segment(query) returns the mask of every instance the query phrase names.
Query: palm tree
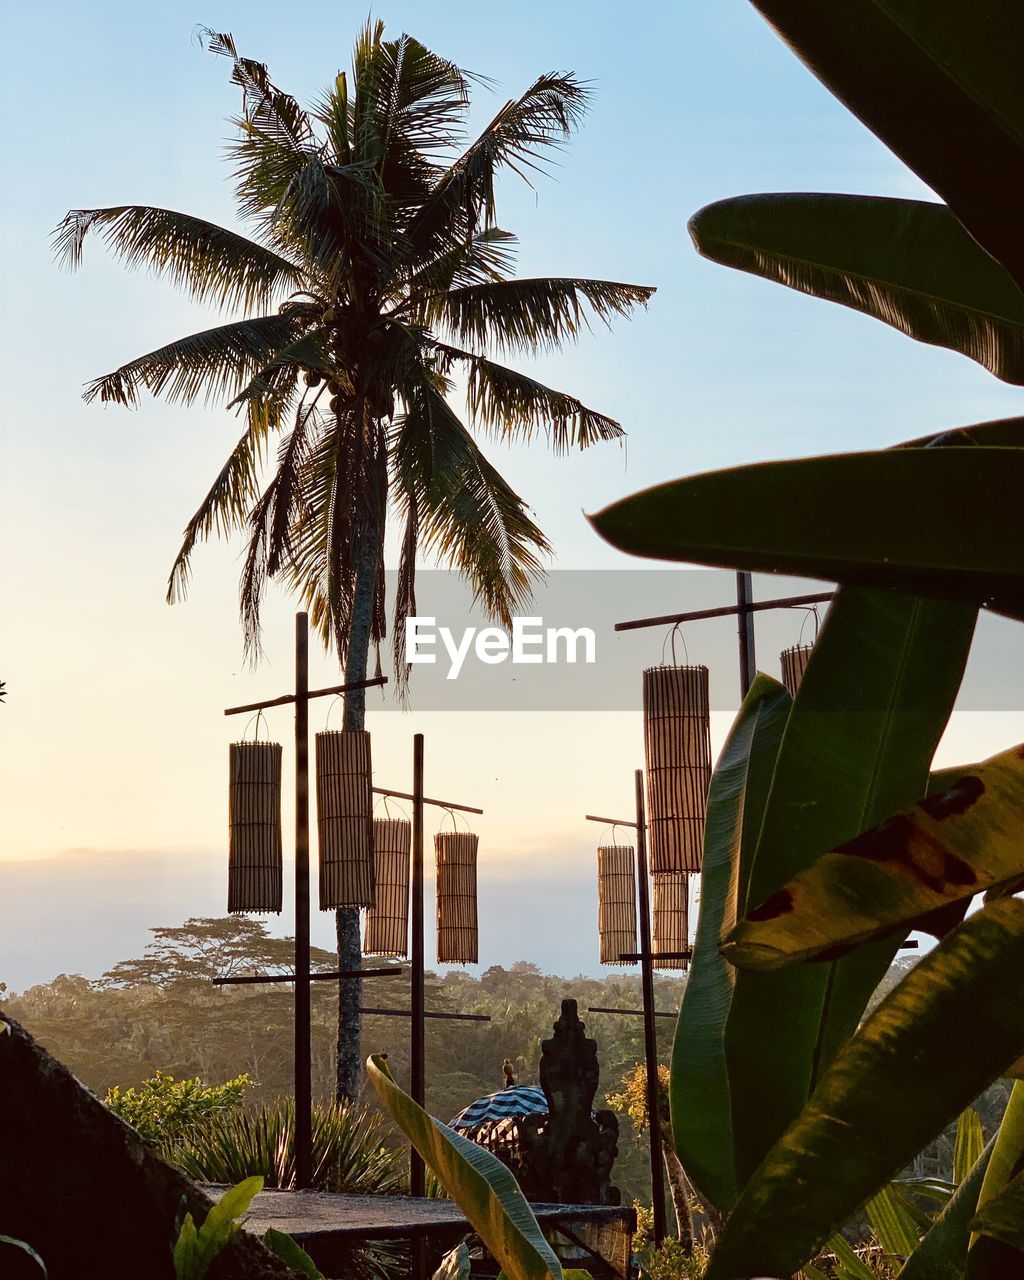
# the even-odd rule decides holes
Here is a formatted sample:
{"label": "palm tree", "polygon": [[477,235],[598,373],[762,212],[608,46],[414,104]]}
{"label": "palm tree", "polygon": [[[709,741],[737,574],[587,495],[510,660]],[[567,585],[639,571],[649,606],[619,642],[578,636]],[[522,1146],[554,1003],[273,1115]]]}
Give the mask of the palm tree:
{"label": "palm tree", "polygon": [[[396,674],[404,680],[404,619],[413,610],[416,551],[431,551],[466,577],[489,614],[506,624],[526,600],[549,546],[525,504],[493,467],[450,401],[457,376],[464,379],[471,427],[500,441],[526,441],[543,432],[557,454],[623,435],[614,420],[492,358],[550,351],[577,337],[591,314],[607,322],[646,302],[654,290],[629,284],[577,278],[514,279],[516,239],[496,223],[496,177],[506,168],[527,179],[544,168],[545,153],[568,140],[585,114],[590,92],[573,74],[543,74],[517,99],[506,102],[476,140],[466,145],[463,131],[473,77],[406,35],[387,41],[380,22],[367,24],[355,46],[352,79],[342,72],[308,110],[272,83],[265,65],[239,56],[231,35],[202,31],[209,48],[231,59],[243,102],[230,152],[235,166],[237,209],[252,238],[182,213],[140,205],[71,211],[55,233],[63,263],[77,268],[87,232],[97,233],[126,265],[159,271],[197,300],[243,316],[177,340],[132,360],[88,385],[84,399],[135,406],[143,389],[181,404],[226,399],[245,421],[242,435],[187,527],[167,587],[170,602],[184,597],[197,542],[242,531],[248,541],[239,594],[246,652],[259,655],[261,602],[267,578],[282,580],[303,600],[325,644],[336,650],[348,681],[365,679],[370,651],[384,639],[384,541],[387,516],[403,521],[393,634]],[[359,1073],[359,983],[339,984],[338,1099],[352,1097]],[[346,910],[338,915],[339,963],[359,967],[358,915]],[[363,728],[364,698],[349,695],[343,727]],[[281,437],[267,480],[268,441]]]}

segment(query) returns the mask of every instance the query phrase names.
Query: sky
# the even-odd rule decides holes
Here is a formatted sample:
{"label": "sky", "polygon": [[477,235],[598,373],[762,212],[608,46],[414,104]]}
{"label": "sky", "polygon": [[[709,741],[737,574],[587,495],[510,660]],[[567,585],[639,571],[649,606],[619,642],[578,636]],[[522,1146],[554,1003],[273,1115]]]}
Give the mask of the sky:
{"label": "sky", "polygon": [[[298,25],[288,7],[269,3],[73,5],[64,1],[6,13],[4,171],[21,176],[5,204],[6,252],[0,257],[4,377],[0,673],[10,692],[0,712],[0,977],[16,989],[66,971],[93,975],[145,945],[148,927],[225,910],[227,706],[288,690],[294,604],[273,592],[266,613],[266,662],[254,673],[243,665],[237,615],[238,546],[214,543],[198,552],[188,603],[167,607],[163,589],[181,530],[239,432],[222,407],[182,409],[147,400],[136,412],[81,402],[85,381],[212,319],[161,281],[127,272],[92,242],[78,276],[57,270],[49,235],[68,209],[135,202],[175,207],[235,226],[223,143],[239,100],[227,62],[201,50],[192,33],[197,23],[232,32],[242,53],[268,61],[274,80],[306,101],[346,65],[366,4],[309,2]],[[628,570],[632,562],[597,540],[582,514],[659,480],[747,461],[880,446],[951,426],[1019,412],[1020,395],[958,356],[918,345],[869,319],[702,261],[690,246],[685,220],[706,202],[747,191],[825,190],[932,198],[915,177],[833,99],[742,0],[617,4],[524,0],[513,7],[427,0],[375,7],[391,34],[404,30],[496,84],[478,92],[472,120],[479,125],[543,71],[572,69],[593,85],[593,110],[549,179],[502,182],[499,221],[521,238],[520,273],[597,276],[657,286],[649,310],[522,367],[619,419],[629,442],[561,460],[534,449],[488,449],[552,539],[558,568]],[[628,811],[642,750],[638,670],[636,712],[416,712],[371,715],[376,776],[381,785],[408,788],[413,732],[426,733],[428,791],[479,806],[482,963],[529,959],[560,973],[597,971],[593,831],[580,818],[598,804]],[[976,759],[1024,736],[1021,713],[965,710],[954,715],[939,761]],[[716,682],[734,680],[735,654],[728,630],[687,639]],[[688,607],[693,577],[666,576],[665,609]],[[337,663],[318,655],[313,680],[336,683]],[[330,917],[315,916],[314,942],[329,943]],[[664,636],[651,631],[645,661],[658,662]],[[288,743],[288,712],[274,712],[273,733]],[[730,716],[715,713],[713,739],[720,744]]]}

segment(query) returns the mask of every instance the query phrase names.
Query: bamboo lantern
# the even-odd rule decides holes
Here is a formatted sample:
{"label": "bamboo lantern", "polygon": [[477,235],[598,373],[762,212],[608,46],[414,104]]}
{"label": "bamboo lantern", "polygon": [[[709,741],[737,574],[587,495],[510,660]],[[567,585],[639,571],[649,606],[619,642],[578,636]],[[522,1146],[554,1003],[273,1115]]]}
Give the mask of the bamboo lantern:
{"label": "bamboo lantern", "polygon": [[373,842],[371,751],[369,733],[364,731],[346,732],[329,731],[316,734],[316,777],[319,844],[319,901],[321,910],[370,906],[374,903],[375,873]]}
{"label": "bamboo lantern", "polygon": [[711,764],[708,668],[704,666],[661,666],[643,671],[643,698],[648,800],[648,822],[651,872],[655,875],[672,872],[699,872],[702,864],[703,837]]}
{"label": "bamboo lantern", "polygon": [[280,913],[282,909],[283,866],[282,861],[281,794],[282,749],[280,744],[264,742],[237,742],[229,746],[229,836],[228,913]]}
{"label": "bamboo lantern", "polygon": [[791,696],[795,697],[813,649],[813,645],[798,644],[784,650],[780,655],[780,659],[783,683]]}
{"label": "bamboo lantern", "polygon": [[363,951],[366,955],[404,958],[408,956],[408,938],[411,826],[407,820],[374,818],[373,823],[373,837],[375,868],[375,904],[367,909]]}
{"label": "bamboo lantern", "polygon": [[[689,877],[687,873],[663,873],[653,877],[653,926],[652,949],[654,954],[669,952],[677,953],[688,947],[688,909]],[[683,970],[687,968],[687,961],[683,959],[654,959],[653,964],[654,969]]]}
{"label": "bamboo lantern", "polygon": [[600,963],[607,965],[625,965],[637,962],[619,959],[622,954],[637,953],[637,890],[633,847],[613,845],[598,848],[598,870]]}
{"label": "bamboo lantern", "polygon": [[478,836],[467,832],[440,832],[435,835],[437,933],[437,963],[463,964],[478,962],[477,868]]}

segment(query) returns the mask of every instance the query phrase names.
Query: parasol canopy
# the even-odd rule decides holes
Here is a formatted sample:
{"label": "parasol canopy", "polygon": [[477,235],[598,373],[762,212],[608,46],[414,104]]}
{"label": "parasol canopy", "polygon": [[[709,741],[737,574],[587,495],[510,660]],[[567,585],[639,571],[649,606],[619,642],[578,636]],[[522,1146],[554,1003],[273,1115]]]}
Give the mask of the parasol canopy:
{"label": "parasol canopy", "polygon": [[449,1127],[458,1130],[472,1130],[507,1119],[534,1114],[547,1115],[549,1108],[544,1092],[540,1087],[515,1085],[507,1087],[478,1099],[459,1112],[449,1123]]}

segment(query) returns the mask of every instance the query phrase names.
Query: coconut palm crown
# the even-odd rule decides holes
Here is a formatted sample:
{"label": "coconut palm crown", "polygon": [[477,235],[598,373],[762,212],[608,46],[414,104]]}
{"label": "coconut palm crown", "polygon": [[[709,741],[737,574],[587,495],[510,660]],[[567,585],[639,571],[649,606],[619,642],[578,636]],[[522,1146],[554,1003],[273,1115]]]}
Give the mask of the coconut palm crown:
{"label": "coconut palm crown", "polygon": [[[403,521],[394,632],[396,668],[401,679],[404,619],[413,608],[416,549],[432,552],[466,577],[489,615],[506,624],[528,597],[549,545],[523,502],[481,452],[478,434],[515,442],[543,433],[557,454],[622,436],[614,420],[492,358],[551,351],[576,338],[592,314],[605,321],[647,302],[652,288],[578,278],[514,279],[516,238],[496,224],[496,177],[507,168],[528,180],[580,124],[590,92],[573,74],[542,74],[518,99],[507,101],[475,141],[466,143],[464,129],[473,77],[406,35],[387,41],[380,22],[367,24],[355,47],[351,79],[343,72],[308,110],[272,83],[265,65],[239,56],[231,35],[202,31],[209,48],[230,58],[243,105],[229,149],[234,163],[238,212],[252,238],[186,214],[140,205],[71,211],[56,231],[56,248],[67,266],[78,266],[87,233],[97,233],[127,265],[161,272],[197,300],[243,316],[146,353],[89,384],[84,398],[135,406],[143,389],[177,403],[225,401],[245,419],[243,433],[187,527],[170,576],[168,600],[184,597],[197,542],[242,531],[248,541],[240,587],[243,630],[250,655],[258,653],[260,606],[268,578],[280,579],[301,597],[326,644],[335,648],[350,680],[364,679],[370,648],[385,636],[383,552],[387,513]],[[469,427],[450,402],[457,384],[465,387]],[[347,727],[359,727],[363,709],[355,699]],[[271,437],[279,437],[274,462],[267,468]]]}

